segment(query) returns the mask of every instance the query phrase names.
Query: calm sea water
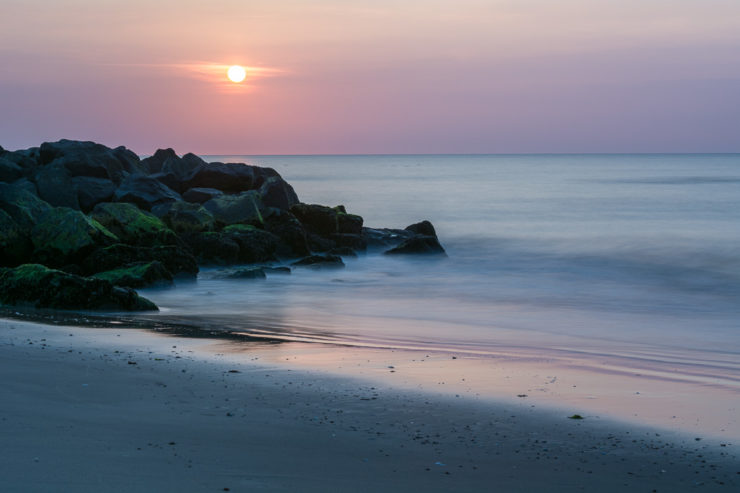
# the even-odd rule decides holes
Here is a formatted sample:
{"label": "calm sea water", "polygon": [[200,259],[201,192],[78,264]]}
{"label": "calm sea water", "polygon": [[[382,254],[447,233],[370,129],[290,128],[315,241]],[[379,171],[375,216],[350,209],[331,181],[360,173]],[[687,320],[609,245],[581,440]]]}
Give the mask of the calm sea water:
{"label": "calm sea water", "polygon": [[372,252],[357,259],[348,259],[345,270],[325,272],[296,269],[291,276],[273,276],[264,281],[227,281],[213,279],[214,271],[206,268],[196,283],[182,283],[174,289],[144,292],[163,309],[159,317],[178,318],[215,329],[267,334],[292,339],[350,344],[454,349],[486,353],[500,347],[538,348],[667,358],[671,361],[717,364],[740,375],[740,155],[555,155],[403,156],[210,156],[208,160],[237,161],[275,168],[292,184],[303,202],[346,206],[349,211],[363,216],[370,227],[404,227],[425,218],[433,222],[450,258],[442,260],[388,257]]}

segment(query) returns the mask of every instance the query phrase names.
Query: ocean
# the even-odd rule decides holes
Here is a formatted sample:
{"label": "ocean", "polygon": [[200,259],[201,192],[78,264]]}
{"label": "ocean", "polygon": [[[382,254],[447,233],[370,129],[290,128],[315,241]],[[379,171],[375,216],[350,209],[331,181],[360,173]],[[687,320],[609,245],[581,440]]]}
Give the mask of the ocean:
{"label": "ocean", "polygon": [[555,351],[619,357],[625,367],[647,361],[666,370],[681,367],[684,374],[738,390],[740,386],[740,155],[385,155],[351,156],[204,156],[205,160],[239,162],[275,168],[293,186],[302,202],[345,206],[349,212],[364,216],[365,226],[401,228],[424,219],[431,220],[448,255],[445,259],[390,257],[371,251],[357,259],[346,259],[346,269],[327,271],[296,269],[292,274],[251,281],[216,280],[217,269],[203,269],[196,283],[179,283],[175,289],[142,291],[163,310],[154,319],[178,320],[209,331],[226,331],[287,340],[386,348],[438,349],[484,355],[514,349],[531,355]]}

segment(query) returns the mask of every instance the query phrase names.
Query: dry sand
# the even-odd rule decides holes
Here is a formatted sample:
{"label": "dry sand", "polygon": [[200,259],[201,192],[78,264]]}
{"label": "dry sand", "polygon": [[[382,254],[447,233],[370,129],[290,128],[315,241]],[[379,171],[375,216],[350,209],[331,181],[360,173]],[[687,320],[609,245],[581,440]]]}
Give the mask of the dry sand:
{"label": "dry sand", "polygon": [[441,394],[283,366],[256,356],[272,349],[258,346],[235,357],[219,357],[203,349],[204,341],[157,335],[137,330],[72,328],[0,319],[0,490],[5,492],[78,491],[288,491],[292,492],[539,491],[739,491],[740,469],[736,444],[596,419],[571,420],[559,410]]}

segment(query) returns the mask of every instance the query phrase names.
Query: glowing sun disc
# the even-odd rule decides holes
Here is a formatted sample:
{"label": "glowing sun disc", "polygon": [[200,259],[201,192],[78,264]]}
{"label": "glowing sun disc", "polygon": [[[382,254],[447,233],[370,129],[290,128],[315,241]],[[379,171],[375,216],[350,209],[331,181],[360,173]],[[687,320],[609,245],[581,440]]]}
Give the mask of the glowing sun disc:
{"label": "glowing sun disc", "polygon": [[227,75],[232,82],[237,83],[242,82],[246,77],[246,71],[243,67],[238,65],[235,65],[228,68]]}

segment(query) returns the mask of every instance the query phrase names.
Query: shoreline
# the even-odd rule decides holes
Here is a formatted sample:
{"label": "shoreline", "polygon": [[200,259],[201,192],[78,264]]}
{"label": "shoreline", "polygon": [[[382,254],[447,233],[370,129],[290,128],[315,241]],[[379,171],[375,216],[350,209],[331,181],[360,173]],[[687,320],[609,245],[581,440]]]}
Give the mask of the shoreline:
{"label": "shoreline", "polygon": [[740,484],[737,445],[712,439],[601,419],[569,420],[563,413],[525,399],[508,403],[475,396],[475,390],[459,396],[422,387],[408,376],[411,363],[382,369],[380,359],[362,371],[400,376],[406,381],[372,379],[349,370],[339,377],[333,361],[324,369],[308,360],[323,358],[322,350],[356,361],[357,353],[333,347],[298,351],[296,346],[255,343],[239,354],[228,353],[229,345],[129,329],[99,329],[56,326],[0,319],[0,364],[3,368],[2,423],[4,483],[5,491],[58,491],[60,486],[77,491],[225,491],[416,491],[481,491],[494,485],[504,491],[567,491],[597,489],[615,492],[638,486],[640,491],[730,490]]}

